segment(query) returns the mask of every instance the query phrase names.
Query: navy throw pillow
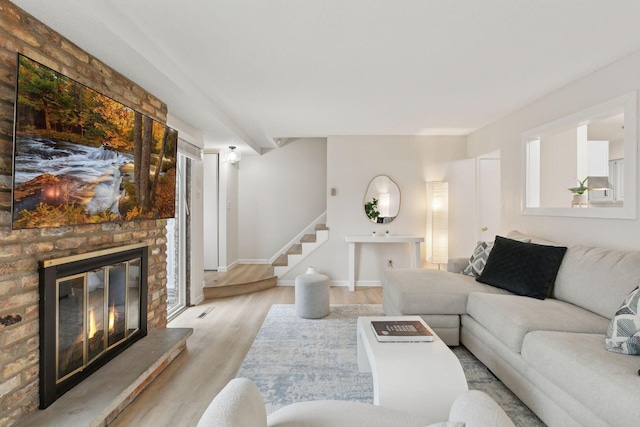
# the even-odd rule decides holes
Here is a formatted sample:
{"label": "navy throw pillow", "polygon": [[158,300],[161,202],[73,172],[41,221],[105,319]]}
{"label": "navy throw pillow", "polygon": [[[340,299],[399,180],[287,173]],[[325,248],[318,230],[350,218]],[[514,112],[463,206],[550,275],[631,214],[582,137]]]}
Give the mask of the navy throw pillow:
{"label": "navy throw pillow", "polygon": [[542,300],[546,298],[554,281],[567,248],[563,247],[542,245],[531,243],[525,243],[502,237],[496,236],[494,246],[488,258],[481,274],[476,280],[483,283],[507,290],[517,295],[533,297]]}

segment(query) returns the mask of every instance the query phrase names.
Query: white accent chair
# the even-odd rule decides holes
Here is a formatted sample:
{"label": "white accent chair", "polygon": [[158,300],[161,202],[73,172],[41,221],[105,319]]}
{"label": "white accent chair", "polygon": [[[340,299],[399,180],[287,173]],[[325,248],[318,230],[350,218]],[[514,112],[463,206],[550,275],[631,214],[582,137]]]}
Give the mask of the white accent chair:
{"label": "white accent chair", "polygon": [[[345,401],[314,401],[295,403],[284,407],[267,416],[262,396],[256,385],[251,380],[244,378],[237,378],[230,381],[211,402],[199,421],[197,427],[374,427],[427,427],[423,417],[365,403]],[[481,391],[469,391],[460,395],[455,401],[450,411],[449,420],[429,425],[433,427],[515,427],[509,418],[494,400]]]}

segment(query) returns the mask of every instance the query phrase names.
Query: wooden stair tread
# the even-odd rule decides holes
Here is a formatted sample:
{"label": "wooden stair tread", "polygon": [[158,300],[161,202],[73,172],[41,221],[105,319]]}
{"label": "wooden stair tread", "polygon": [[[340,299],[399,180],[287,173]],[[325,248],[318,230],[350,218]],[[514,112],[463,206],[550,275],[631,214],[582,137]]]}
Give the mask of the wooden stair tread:
{"label": "wooden stair tread", "polygon": [[312,243],[316,242],[316,235],[314,234],[306,234],[300,239],[301,243]]}
{"label": "wooden stair tread", "polygon": [[264,264],[248,264],[246,265],[239,265],[231,269],[227,272],[205,271],[205,285],[203,289],[205,299],[220,298],[239,295],[260,291],[277,286],[277,278],[273,273],[273,266]]}
{"label": "wooden stair tread", "polygon": [[302,254],[302,244],[294,244],[287,250],[286,254]]}
{"label": "wooden stair tread", "polygon": [[287,254],[283,254],[281,255],[280,255],[272,265],[272,266],[276,267],[277,266],[288,266],[288,256]]}

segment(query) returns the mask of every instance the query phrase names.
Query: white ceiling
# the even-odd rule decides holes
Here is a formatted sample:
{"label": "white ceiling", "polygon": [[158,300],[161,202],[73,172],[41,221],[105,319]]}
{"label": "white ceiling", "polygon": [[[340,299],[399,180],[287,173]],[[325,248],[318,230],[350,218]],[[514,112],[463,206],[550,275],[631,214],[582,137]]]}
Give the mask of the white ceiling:
{"label": "white ceiling", "polygon": [[276,147],[278,138],[353,135],[465,135],[529,103],[640,48],[640,0],[312,0],[12,0],[19,6],[167,103],[170,113],[203,132],[206,147],[236,145],[257,151]]}

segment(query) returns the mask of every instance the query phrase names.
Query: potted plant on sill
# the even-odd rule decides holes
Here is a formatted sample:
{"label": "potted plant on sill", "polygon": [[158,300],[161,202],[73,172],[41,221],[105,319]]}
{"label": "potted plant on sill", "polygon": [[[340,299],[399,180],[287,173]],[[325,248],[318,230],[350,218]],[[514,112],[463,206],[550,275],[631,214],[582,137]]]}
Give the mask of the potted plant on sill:
{"label": "potted plant on sill", "polygon": [[569,188],[569,191],[573,193],[573,201],[572,205],[586,205],[588,202],[588,196],[587,192],[588,188],[585,184],[587,183],[588,177],[587,175],[582,181],[578,180],[578,186],[576,187]]}

